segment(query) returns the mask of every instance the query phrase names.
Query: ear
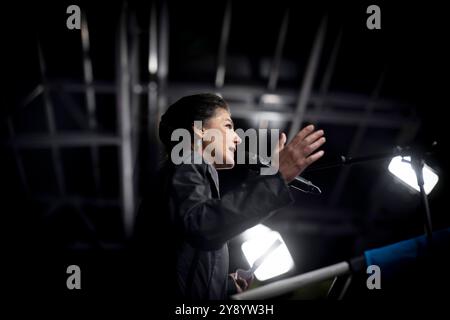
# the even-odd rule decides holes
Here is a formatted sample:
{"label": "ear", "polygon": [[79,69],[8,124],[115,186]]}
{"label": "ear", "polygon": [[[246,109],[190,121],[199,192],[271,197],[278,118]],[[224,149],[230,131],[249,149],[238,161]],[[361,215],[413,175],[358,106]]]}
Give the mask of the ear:
{"label": "ear", "polygon": [[194,134],[198,136],[201,140],[202,139],[204,135],[204,131],[206,131],[201,127],[194,125],[192,127]]}

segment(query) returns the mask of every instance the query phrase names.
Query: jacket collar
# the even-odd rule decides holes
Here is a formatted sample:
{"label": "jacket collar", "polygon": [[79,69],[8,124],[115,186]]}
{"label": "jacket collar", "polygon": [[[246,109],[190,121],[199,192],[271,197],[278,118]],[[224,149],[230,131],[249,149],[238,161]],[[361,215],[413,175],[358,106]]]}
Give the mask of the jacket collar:
{"label": "jacket collar", "polygon": [[216,168],[201,155],[196,152],[190,151],[183,159],[183,163],[198,164],[205,164],[207,168],[207,170],[209,177],[214,183],[215,188],[218,196],[219,194],[220,196],[219,180],[218,175]]}

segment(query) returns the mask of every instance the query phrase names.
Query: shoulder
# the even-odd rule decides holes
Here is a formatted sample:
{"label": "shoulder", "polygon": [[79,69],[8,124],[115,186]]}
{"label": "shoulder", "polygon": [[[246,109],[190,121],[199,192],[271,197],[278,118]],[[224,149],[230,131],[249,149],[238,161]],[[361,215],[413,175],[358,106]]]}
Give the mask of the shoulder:
{"label": "shoulder", "polygon": [[206,162],[202,156],[193,152],[191,152],[182,159],[181,163],[177,164],[171,162],[170,164],[175,175],[186,174],[196,174],[201,176],[205,176],[213,169],[211,165]]}
{"label": "shoulder", "polygon": [[208,181],[208,177],[209,173],[208,164],[204,163],[199,164],[189,163],[184,163],[176,165],[170,163],[160,174],[161,178],[165,181],[170,185],[189,184],[203,184]]}

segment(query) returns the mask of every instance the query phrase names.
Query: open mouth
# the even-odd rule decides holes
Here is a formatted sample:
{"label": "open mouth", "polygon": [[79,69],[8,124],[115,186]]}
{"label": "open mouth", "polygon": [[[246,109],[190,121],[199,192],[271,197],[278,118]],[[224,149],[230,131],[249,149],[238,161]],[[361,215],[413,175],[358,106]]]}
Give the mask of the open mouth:
{"label": "open mouth", "polygon": [[228,149],[232,152],[234,153],[236,150],[234,147],[229,147]]}

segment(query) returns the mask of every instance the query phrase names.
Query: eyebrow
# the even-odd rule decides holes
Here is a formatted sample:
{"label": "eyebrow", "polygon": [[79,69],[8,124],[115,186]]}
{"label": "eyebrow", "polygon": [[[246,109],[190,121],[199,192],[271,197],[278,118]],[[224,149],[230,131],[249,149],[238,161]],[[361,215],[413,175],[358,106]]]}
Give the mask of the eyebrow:
{"label": "eyebrow", "polygon": [[227,118],[226,121],[232,122],[231,123],[234,129],[234,123],[232,119],[231,118]]}

